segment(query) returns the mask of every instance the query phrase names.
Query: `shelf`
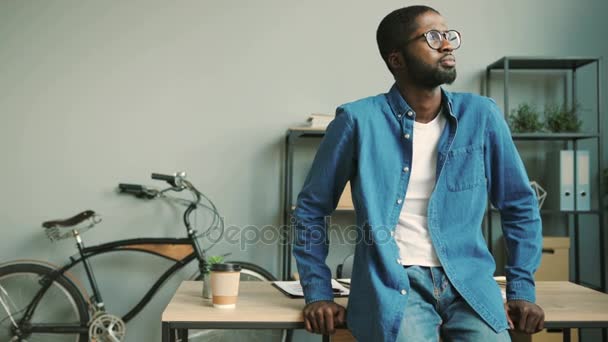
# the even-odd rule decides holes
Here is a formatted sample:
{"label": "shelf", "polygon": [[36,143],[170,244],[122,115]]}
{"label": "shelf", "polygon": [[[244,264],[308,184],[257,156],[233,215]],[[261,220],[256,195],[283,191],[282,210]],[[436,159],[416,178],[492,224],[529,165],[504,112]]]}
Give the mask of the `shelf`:
{"label": "shelf", "polygon": [[580,57],[560,57],[556,58],[542,57],[528,57],[506,56],[487,66],[487,70],[503,70],[505,61],[506,59],[509,65],[508,66],[509,70],[573,70],[591,63],[598,62],[600,58]]}
{"label": "shelf", "polygon": [[302,127],[291,127],[293,128],[289,128],[287,133],[290,138],[295,137],[322,137],[324,136],[326,131],[324,128]]}
{"label": "shelf", "polygon": [[588,139],[599,138],[599,134],[583,133],[513,133],[512,136],[513,140],[575,140]]}
{"label": "shelf", "polygon": [[323,128],[314,127],[302,126],[295,126],[297,127],[292,127],[288,128],[288,131],[291,132],[325,132],[325,129]]}

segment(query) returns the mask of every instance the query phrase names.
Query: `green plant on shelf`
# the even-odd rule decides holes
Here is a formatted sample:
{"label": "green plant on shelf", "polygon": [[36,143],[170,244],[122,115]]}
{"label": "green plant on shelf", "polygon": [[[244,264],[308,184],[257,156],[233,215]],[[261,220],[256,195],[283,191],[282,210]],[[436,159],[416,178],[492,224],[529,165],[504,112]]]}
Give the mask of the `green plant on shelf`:
{"label": "green plant on shelf", "polygon": [[517,109],[511,111],[508,122],[510,128],[513,133],[521,133],[542,132],[544,125],[540,118],[540,115],[535,106],[525,103],[518,105]]}
{"label": "green plant on shelf", "polygon": [[582,124],[576,113],[578,105],[575,105],[570,109],[565,105],[548,104],[550,105],[545,106],[545,110],[546,126],[548,130],[555,133],[564,132],[579,132]]}

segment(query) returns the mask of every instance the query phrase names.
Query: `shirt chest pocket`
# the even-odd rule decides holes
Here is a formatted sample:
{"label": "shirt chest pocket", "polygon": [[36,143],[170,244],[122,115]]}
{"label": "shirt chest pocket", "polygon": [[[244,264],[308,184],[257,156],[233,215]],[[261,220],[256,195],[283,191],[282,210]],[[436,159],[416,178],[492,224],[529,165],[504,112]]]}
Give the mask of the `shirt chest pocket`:
{"label": "shirt chest pocket", "polygon": [[453,149],[449,152],[445,167],[447,179],[446,180],[448,190],[455,192],[468,190],[486,184],[483,148],[482,145],[470,145]]}

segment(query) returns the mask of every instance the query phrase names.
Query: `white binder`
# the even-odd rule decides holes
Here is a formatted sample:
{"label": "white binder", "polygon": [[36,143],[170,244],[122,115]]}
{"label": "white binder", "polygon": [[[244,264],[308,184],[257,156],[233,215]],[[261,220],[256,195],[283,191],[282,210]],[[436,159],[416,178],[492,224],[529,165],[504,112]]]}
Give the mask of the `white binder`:
{"label": "white binder", "polygon": [[[557,209],[563,211],[587,211],[591,210],[590,192],[590,155],[588,150],[562,150],[549,154],[547,178],[548,207],[552,209]],[[575,157],[576,159],[576,171],[575,168]],[[559,194],[555,193],[559,190]]]}
{"label": "white binder", "polygon": [[560,210],[565,211],[571,211],[575,210],[574,197],[574,151],[570,150],[562,150],[559,154],[559,170],[555,170],[559,173],[560,180]]}
{"label": "white binder", "polygon": [[591,210],[590,199],[590,156],[588,150],[578,150],[576,153],[576,191],[575,198],[576,196],[575,207],[577,211],[587,211]]}

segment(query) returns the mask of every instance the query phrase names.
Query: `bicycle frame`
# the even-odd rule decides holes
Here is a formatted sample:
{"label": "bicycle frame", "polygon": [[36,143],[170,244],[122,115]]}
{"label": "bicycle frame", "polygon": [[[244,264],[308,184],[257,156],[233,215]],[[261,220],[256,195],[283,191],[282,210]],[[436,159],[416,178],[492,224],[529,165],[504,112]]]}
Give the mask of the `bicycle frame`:
{"label": "bicycle frame", "polygon": [[80,248],[80,258],[71,257],[70,262],[42,281],[43,285],[28,307],[19,324],[25,333],[88,333],[88,327],[74,324],[40,325],[27,323],[33,314],[39,302],[55,279],[82,262],[87,272],[87,277],[93,292],[94,304],[100,309],[105,311],[96,281],[87,259],[95,256],[112,252],[133,251],[155,255],[176,262],[163,273],[142,298],[131,310],[122,317],[123,321],[127,323],[145,307],[167,279],[197,257],[198,242],[195,237],[187,238],[143,238],[120,240],[85,248]]}
{"label": "bicycle frame", "polygon": [[188,234],[188,238],[139,238],[114,241],[90,247],[85,247],[80,236],[78,230],[72,230],[73,234],[76,239],[80,258],[70,257],[70,262],[39,281],[42,286],[28,306],[18,325],[24,333],[88,333],[88,325],[74,324],[31,324],[30,320],[40,301],[55,280],[82,261],[89,283],[93,292],[93,303],[95,307],[95,312],[100,311],[105,312],[104,304],[91,266],[87,260],[97,255],[113,252],[124,251],[132,251],[152,254],[176,262],[165,271],[136,305],[126,314],[121,318],[126,324],[145,307],[168,278],[196,258],[199,263],[199,270],[206,270],[207,264],[204,251],[200,246],[197,236],[190,223],[190,215],[197,207],[201,199],[201,194],[188,182],[183,179],[186,175],[172,176],[153,174],[151,178],[167,181],[172,187],[166,190],[182,191],[187,188],[195,195],[195,201],[190,202],[183,215],[183,222]]}

